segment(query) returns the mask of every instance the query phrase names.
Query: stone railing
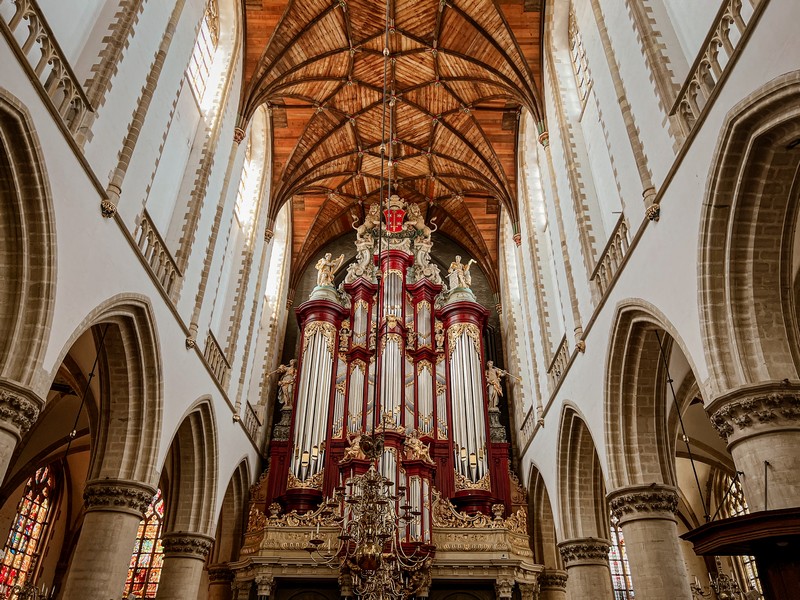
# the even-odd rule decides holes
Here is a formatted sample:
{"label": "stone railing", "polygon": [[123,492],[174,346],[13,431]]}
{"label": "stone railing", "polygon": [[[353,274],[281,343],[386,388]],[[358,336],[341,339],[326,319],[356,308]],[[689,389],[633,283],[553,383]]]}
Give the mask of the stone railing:
{"label": "stone railing", "polygon": [[244,428],[254,442],[259,438],[257,437],[262,424],[261,421],[254,408],[249,402],[246,402],[244,420]]}
{"label": "stone railing", "polygon": [[227,385],[231,367],[213,333],[209,331],[207,336],[203,354],[217,381],[223,388]]}
{"label": "stone railing", "polygon": [[138,247],[148,265],[166,293],[173,300],[178,288],[176,284],[182,276],[164,241],[152,221],[147,211],[143,211],[135,234],[135,239]]}
{"label": "stone railing", "polygon": [[[0,0],[0,28],[10,44],[25,62],[40,86],[40,92],[49,99],[52,108],[60,117],[71,134],[75,137],[86,120],[86,116],[93,111],[80,83],[71,68],[52,31],[48,25],[39,6],[35,0]],[[14,7],[13,14],[11,8],[12,3]]]}
{"label": "stone railing", "polygon": [[618,270],[627,252],[629,245],[629,240],[628,236],[629,230],[624,215],[621,214],[615,226],[591,276],[591,280],[597,288],[600,298],[604,295]]}
{"label": "stone railing", "polygon": [[205,348],[203,348],[203,355],[218,383],[224,388],[228,383],[228,376],[231,371],[231,366],[214,334],[209,331],[206,340]]}
{"label": "stone railing", "polygon": [[566,370],[567,365],[569,361],[569,356],[567,346],[566,334],[561,340],[547,371],[551,386],[551,390],[555,388]]}
{"label": "stone railing", "polygon": [[742,44],[746,39],[768,0],[724,0],[706,37],[670,112],[671,117],[677,119],[684,135],[688,136],[701,116],[717,85],[732,65]]}

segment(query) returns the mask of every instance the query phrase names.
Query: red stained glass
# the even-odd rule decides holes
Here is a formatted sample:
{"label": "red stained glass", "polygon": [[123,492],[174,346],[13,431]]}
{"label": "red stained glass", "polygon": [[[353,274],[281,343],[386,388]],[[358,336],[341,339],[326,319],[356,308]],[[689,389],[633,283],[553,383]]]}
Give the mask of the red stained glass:
{"label": "red stained glass", "polygon": [[155,598],[161,571],[160,567],[163,560],[163,551],[161,546],[160,539],[164,509],[163,499],[160,490],[158,490],[138,527],[137,537],[124,590],[123,597],[132,593],[144,598]]}
{"label": "red stained glass", "polygon": [[40,468],[26,483],[24,491],[17,508],[17,513],[5,545],[1,562],[4,566],[0,570],[0,582],[9,586],[25,584],[36,565],[39,557],[36,551],[45,535],[47,529],[52,503],[50,499],[54,496],[55,482],[50,466]]}

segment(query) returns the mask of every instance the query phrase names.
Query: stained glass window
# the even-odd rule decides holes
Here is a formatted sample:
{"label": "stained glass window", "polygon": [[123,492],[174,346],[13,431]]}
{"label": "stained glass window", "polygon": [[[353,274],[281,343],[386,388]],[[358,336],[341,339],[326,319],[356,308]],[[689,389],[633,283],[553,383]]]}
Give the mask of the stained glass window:
{"label": "stained glass window", "polygon": [[189,80],[198,102],[202,99],[207,87],[210,72],[219,39],[219,18],[216,0],[209,0],[200,27],[188,70]]}
{"label": "stained glass window", "polygon": [[161,542],[161,536],[164,511],[164,505],[161,490],[158,490],[139,525],[135,544],[129,567],[124,596],[129,597],[134,593],[137,598],[155,598],[163,564],[163,550]]}
{"label": "stained glass window", "polygon": [[616,518],[612,516],[610,525],[611,541],[611,546],[609,550],[609,564],[611,572],[612,584],[615,600],[629,600],[635,597],[631,579],[626,547],[622,531]]}
{"label": "stained glass window", "polygon": [[[722,478],[722,485],[718,487],[724,497],[720,511],[724,518],[728,518],[750,514],[741,484],[738,478],[734,479],[725,474]],[[734,569],[741,588],[745,591],[755,588],[760,593],[762,592],[754,557],[750,556],[735,556],[731,557]],[[726,497],[724,494],[730,490]]]}
{"label": "stained glass window", "polygon": [[13,585],[21,586],[33,579],[43,540],[44,540],[55,496],[55,481],[50,466],[39,468],[27,481],[4,549],[2,563],[0,567],[0,597],[7,598],[11,595]]}

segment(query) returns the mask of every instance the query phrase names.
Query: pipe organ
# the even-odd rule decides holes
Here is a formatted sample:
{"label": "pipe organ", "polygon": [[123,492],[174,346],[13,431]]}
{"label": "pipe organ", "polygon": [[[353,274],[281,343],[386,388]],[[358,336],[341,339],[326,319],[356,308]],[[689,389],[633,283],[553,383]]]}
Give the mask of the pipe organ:
{"label": "pipe organ", "polygon": [[434,489],[464,512],[489,514],[493,504],[502,503],[506,513],[511,510],[507,445],[504,433],[492,432],[486,389],[483,332],[489,314],[470,290],[469,264],[452,263],[448,290],[436,265],[431,262],[431,229],[425,225],[419,207],[392,196],[382,216],[374,204],[357,230],[357,260],[349,266],[342,285],[334,287],[330,255],[316,264],[321,276],[309,299],[296,309],[301,330],[294,404],[286,439],[272,440],[269,499],[279,501],[284,511],[311,511],[352,475],[365,472],[369,465],[358,445],[364,433],[383,433],[384,449],[379,463],[382,474],[408,490],[408,498],[419,518],[408,525],[408,538],[430,542],[432,496]]}

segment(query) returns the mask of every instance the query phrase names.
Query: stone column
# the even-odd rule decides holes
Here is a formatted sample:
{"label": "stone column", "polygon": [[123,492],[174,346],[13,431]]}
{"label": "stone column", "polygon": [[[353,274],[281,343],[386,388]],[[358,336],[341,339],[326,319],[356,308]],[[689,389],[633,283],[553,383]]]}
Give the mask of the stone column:
{"label": "stone column", "polygon": [[271,575],[260,575],[256,577],[257,593],[257,600],[268,600],[272,594],[275,585],[274,580]]}
{"label": "stone column", "polygon": [[547,569],[539,575],[540,591],[539,600],[566,600],[567,594],[567,572],[562,570],[555,570]]}
{"label": "stone column", "polygon": [[161,577],[156,598],[172,600],[195,600],[198,592],[206,557],[213,542],[213,538],[199,533],[182,532],[170,532],[162,536],[162,545],[164,552],[164,557]]}
{"label": "stone column", "polygon": [[229,567],[225,564],[215,564],[208,567],[208,575],[209,585],[208,600],[232,600],[233,595],[231,585],[233,581],[233,573]]}
{"label": "stone column", "polygon": [[29,430],[38,417],[40,410],[44,405],[44,401],[31,391],[8,381],[1,381],[0,386],[0,481],[4,480],[13,452],[19,442]]}
{"label": "stone column", "polygon": [[559,549],[568,574],[567,596],[568,600],[584,600],[590,598],[594,600],[609,600],[613,598],[613,594],[608,559],[610,545],[607,540],[594,538],[576,538],[559,543]]}
{"label": "stone column", "polygon": [[624,538],[634,589],[637,595],[650,600],[692,600],[687,571],[680,547],[675,516],[678,504],[678,496],[674,487],[653,484],[648,486],[633,486],[619,489],[608,495],[610,509],[620,525]]}
{"label": "stone column", "polygon": [[105,479],[87,482],[84,494],[84,505],[86,512],[68,573],[62,598],[66,600],[74,600],[118,598],[124,586],[139,524],[156,491],[148,485],[126,480]]}
{"label": "stone column", "polygon": [[741,483],[751,512],[800,506],[800,390],[778,383],[772,383],[740,389],[716,399],[707,409],[714,427],[727,443],[737,469],[742,472]]}

